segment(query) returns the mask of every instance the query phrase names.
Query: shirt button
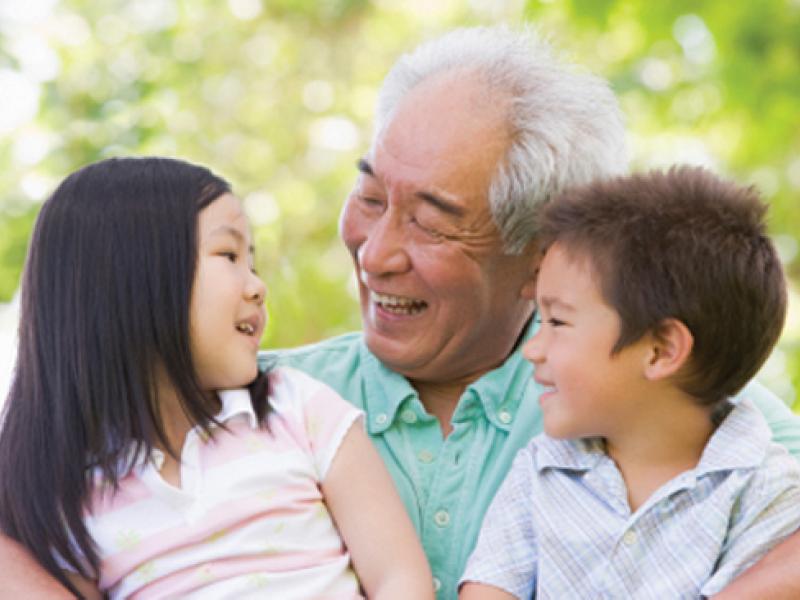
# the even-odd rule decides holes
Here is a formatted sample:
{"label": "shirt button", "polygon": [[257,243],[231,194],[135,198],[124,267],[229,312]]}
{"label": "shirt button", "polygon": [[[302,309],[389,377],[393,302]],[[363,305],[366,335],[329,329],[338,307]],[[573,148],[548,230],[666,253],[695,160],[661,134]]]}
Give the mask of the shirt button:
{"label": "shirt button", "polygon": [[433,581],[434,589],[437,593],[440,590],[441,586],[441,582],[437,577],[433,577]]}
{"label": "shirt button", "polygon": [[417,422],[417,416],[411,409],[405,409],[401,414],[401,418],[405,423],[410,424]]}
{"label": "shirt button", "polygon": [[512,420],[512,414],[507,411],[501,411],[498,413],[498,417],[501,423],[505,424],[509,424]]}
{"label": "shirt button", "polygon": [[625,545],[630,546],[636,543],[637,539],[637,535],[634,531],[628,530],[623,536],[622,540]]}
{"label": "shirt button", "polygon": [[434,455],[430,451],[426,450],[421,450],[417,456],[419,461],[425,464],[430,464],[434,459]]}
{"label": "shirt button", "polygon": [[445,510],[441,510],[436,512],[434,516],[434,521],[438,526],[442,527],[446,527],[450,521],[450,517],[449,513]]}
{"label": "shirt button", "polygon": [[381,414],[376,415],[375,419],[374,419],[376,424],[380,425],[384,425],[387,421],[388,420],[388,416],[383,413],[379,413]]}

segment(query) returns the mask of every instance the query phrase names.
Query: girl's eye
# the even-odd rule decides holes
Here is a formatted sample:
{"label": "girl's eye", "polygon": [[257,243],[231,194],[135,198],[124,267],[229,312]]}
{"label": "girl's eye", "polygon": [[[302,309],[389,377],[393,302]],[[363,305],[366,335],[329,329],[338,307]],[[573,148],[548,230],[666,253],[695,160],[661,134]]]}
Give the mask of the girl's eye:
{"label": "girl's eye", "polygon": [[230,262],[234,263],[236,262],[238,257],[237,253],[233,252],[221,252],[220,255],[228,259]]}
{"label": "girl's eye", "polygon": [[360,195],[359,198],[362,204],[363,204],[368,208],[374,210],[379,209],[383,206],[383,202],[378,199],[373,197]]}

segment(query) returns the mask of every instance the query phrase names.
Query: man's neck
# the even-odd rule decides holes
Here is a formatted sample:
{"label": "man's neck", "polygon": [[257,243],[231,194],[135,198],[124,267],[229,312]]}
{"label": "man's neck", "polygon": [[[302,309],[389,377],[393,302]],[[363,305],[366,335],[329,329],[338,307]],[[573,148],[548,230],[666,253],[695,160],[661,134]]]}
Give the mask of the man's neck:
{"label": "man's neck", "polygon": [[447,437],[452,430],[452,417],[461,396],[471,381],[435,382],[409,381],[418,393],[420,401],[428,413],[436,417],[439,421],[443,437]]}
{"label": "man's neck", "polygon": [[685,397],[665,399],[654,397],[651,404],[653,408],[619,434],[606,438],[606,450],[621,472],[627,488],[629,505],[632,512],[638,509],[652,494],[666,483],[680,474],[696,467],[715,428],[708,409]]}

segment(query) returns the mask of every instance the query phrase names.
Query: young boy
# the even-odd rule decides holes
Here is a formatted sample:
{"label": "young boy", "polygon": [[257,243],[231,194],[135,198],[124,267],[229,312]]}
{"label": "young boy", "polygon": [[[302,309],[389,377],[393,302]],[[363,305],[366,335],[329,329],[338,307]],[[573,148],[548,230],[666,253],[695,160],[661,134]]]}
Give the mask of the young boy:
{"label": "young boy", "polygon": [[735,406],[727,400],[755,375],[779,337],[786,313],[786,288],[778,257],[764,230],[765,208],[754,190],[722,181],[704,169],[684,167],[601,182],[566,193],[543,209],[540,238],[546,250],[536,286],[540,330],[524,347],[524,356],[534,363],[545,432],[521,450],[485,518],[479,539],[462,578],[460,598],[585,598],[694,598],[713,595],[800,525],[800,466],[774,443],[760,413],[746,400]]}

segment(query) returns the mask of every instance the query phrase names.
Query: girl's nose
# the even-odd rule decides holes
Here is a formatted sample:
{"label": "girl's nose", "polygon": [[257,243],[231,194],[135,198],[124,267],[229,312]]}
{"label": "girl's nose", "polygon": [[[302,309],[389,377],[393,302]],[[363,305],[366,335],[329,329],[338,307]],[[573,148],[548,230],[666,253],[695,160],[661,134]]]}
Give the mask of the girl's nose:
{"label": "girl's nose", "polygon": [[249,299],[259,304],[263,303],[266,295],[266,286],[262,279],[257,274],[253,273],[251,275],[251,280],[247,291],[247,295]]}

